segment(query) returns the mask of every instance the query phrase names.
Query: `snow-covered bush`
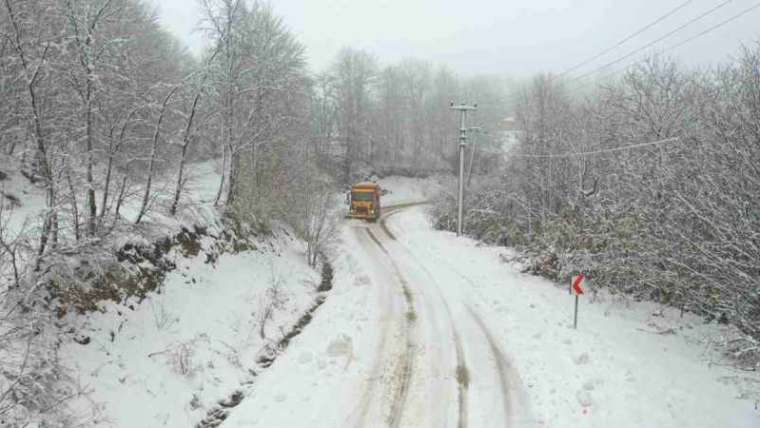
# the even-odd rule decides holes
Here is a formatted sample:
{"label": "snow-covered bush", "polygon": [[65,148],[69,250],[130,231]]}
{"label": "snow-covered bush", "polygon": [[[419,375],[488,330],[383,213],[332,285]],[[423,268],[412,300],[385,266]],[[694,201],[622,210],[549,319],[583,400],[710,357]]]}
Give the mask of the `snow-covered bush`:
{"label": "snow-covered bush", "polygon": [[[599,87],[595,95],[577,104],[557,80],[538,76],[517,107],[522,139],[510,153],[501,172],[481,180],[468,191],[465,232],[478,239],[519,248],[534,256],[534,271],[564,279],[577,271],[591,272],[595,285],[665,303],[723,322],[730,322],[756,338],[760,338],[760,237],[760,207],[757,132],[760,126],[760,45],[743,51],[739,61],[710,70],[684,71],[671,61],[656,57],[634,66],[619,79]],[[433,212],[437,227],[454,230],[456,215],[452,185],[449,197],[441,200]]]}
{"label": "snow-covered bush", "polygon": [[280,274],[275,270],[274,266],[270,266],[270,276],[266,292],[260,297],[256,311],[260,339],[266,339],[267,335],[267,323],[272,320],[275,313],[283,308],[286,302],[286,296],[283,288],[284,280]]}

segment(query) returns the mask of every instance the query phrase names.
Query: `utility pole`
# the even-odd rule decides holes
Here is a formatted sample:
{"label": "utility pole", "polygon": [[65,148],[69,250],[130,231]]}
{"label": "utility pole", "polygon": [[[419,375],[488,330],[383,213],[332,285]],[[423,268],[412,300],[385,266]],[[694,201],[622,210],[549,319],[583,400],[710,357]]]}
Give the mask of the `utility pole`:
{"label": "utility pole", "polygon": [[456,110],[460,112],[460,127],[459,150],[459,160],[458,203],[458,211],[457,236],[461,236],[463,229],[463,208],[464,180],[465,149],[467,136],[466,119],[468,111],[473,111],[477,109],[477,104],[470,105],[464,104],[455,105],[453,102],[449,105],[452,110]]}

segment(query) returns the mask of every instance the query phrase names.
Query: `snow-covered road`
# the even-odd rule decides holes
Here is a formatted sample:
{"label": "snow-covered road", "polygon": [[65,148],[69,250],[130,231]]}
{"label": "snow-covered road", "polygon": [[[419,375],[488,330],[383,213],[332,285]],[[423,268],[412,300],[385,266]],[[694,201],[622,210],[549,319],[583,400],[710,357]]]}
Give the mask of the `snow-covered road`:
{"label": "snow-covered road", "polygon": [[[375,403],[374,417],[369,421],[386,420],[389,426],[465,427],[470,426],[533,426],[526,395],[518,374],[512,367],[487,324],[461,291],[468,288],[467,279],[449,265],[433,257],[418,257],[396,238],[387,223],[391,216],[400,213],[402,209],[389,209],[378,225],[354,226],[367,251],[379,266],[379,274],[386,279],[386,291],[397,298],[396,306],[404,305],[404,313],[390,311],[397,319],[392,325],[401,325],[406,346],[403,353],[387,353],[394,347],[379,346],[377,370],[389,370],[393,375],[385,383],[390,403],[384,401],[371,381],[366,389],[364,402]],[[354,426],[371,426],[366,420],[360,419]]]}
{"label": "snow-covered road", "polygon": [[383,220],[376,224],[346,221],[336,263],[336,287],[303,335],[298,337],[272,367],[259,376],[252,391],[222,426],[227,427],[607,427],[744,427],[757,426],[760,416],[743,388],[758,381],[725,367],[711,366],[698,338],[721,332],[693,317],[678,318],[662,308],[644,303],[633,306],[612,298],[592,304],[583,301],[580,330],[571,329],[571,308],[567,294],[545,280],[520,274],[499,256],[508,250],[477,246],[476,242],[433,230],[420,206],[386,210]]}
{"label": "snow-covered road", "polygon": [[[412,207],[387,208],[381,222],[374,224],[349,220],[344,227],[344,247],[353,249],[346,255],[352,265],[350,275],[355,280],[350,288],[336,287],[336,296],[330,299],[303,340],[315,343],[284,355],[258,382],[259,398],[256,393],[241,404],[224,426],[247,426],[254,422],[257,426],[425,427],[538,426],[531,418],[523,384],[486,321],[463,294],[467,279],[436,259],[419,257],[398,240],[387,219]],[[285,391],[285,382],[302,398],[296,409],[262,403],[271,400],[263,391]],[[315,358],[317,373],[325,378],[308,383],[301,377]],[[349,307],[333,308],[349,297],[353,300]],[[312,351],[325,348],[326,362]],[[341,318],[356,322],[353,329],[341,322]],[[341,334],[331,334],[332,326],[340,326]],[[274,401],[285,401],[287,393],[282,393]],[[269,381],[280,384],[269,389]]]}

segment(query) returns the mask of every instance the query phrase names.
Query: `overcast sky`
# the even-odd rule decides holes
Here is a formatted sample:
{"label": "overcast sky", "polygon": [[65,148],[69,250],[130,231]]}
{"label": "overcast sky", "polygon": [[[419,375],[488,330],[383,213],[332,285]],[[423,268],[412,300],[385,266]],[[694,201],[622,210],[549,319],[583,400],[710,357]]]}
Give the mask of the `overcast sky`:
{"label": "overcast sky", "polygon": [[[502,73],[521,77],[536,72],[560,72],[602,51],[681,4],[686,0],[329,0],[273,0],[271,5],[305,46],[312,70],[321,70],[329,66],[338,50],[346,45],[371,51],[384,64],[407,57],[414,57],[448,65],[460,73]],[[760,38],[760,8],[670,53],[690,64],[724,61],[737,51],[741,43],[752,43]],[[195,0],[148,0],[157,5],[161,21],[195,53],[203,48],[203,38],[194,31],[198,24],[199,12]],[[719,4],[725,0],[692,0],[688,5],[667,19],[576,73],[610,62],[663,35]],[[660,49],[666,49],[723,21],[754,5],[757,0],[734,0],[712,14],[656,45]]]}

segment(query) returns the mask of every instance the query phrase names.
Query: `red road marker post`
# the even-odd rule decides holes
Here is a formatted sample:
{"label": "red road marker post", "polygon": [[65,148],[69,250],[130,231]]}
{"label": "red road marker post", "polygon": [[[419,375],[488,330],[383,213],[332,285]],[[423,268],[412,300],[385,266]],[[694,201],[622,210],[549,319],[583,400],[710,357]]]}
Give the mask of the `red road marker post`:
{"label": "red road marker post", "polygon": [[584,293],[582,286],[585,279],[585,275],[581,272],[580,274],[572,278],[571,287],[571,292],[575,294],[574,311],[574,317],[573,328],[577,330],[578,311],[579,299],[579,295]]}

